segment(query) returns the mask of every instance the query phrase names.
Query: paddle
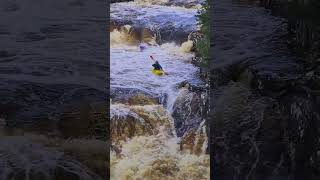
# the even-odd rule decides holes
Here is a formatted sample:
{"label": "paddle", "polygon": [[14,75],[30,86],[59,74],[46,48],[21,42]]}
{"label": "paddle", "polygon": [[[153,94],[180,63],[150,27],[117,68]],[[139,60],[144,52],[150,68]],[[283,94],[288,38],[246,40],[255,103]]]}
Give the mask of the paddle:
{"label": "paddle", "polygon": [[[154,62],[155,60],[152,55],[149,56]],[[162,69],[162,71],[163,71],[165,75],[169,75],[169,74]]]}

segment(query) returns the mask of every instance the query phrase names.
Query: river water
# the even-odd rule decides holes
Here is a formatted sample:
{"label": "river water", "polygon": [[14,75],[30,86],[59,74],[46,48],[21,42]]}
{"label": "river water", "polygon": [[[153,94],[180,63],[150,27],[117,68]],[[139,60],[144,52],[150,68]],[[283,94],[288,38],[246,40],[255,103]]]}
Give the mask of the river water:
{"label": "river water", "polygon": [[[0,36],[1,40],[0,49],[1,53],[0,60],[0,72],[1,106],[3,109],[1,113],[1,117],[6,119],[9,125],[22,127],[31,122],[50,119],[59,119],[61,112],[66,109],[65,105],[72,101],[76,101],[84,98],[91,102],[101,99],[106,100],[105,89],[105,73],[108,66],[106,59],[107,52],[105,52],[106,42],[96,40],[103,39],[107,37],[103,30],[105,27],[105,16],[99,15],[103,6],[106,6],[104,1],[96,1],[93,3],[85,3],[71,0],[69,1],[56,1],[54,2],[45,0],[38,3],[3,1],[0,2],[1,10]],[[78,98],[68,98],[66,97],[78,96]],[[96,95],[87,95],[91,92]],[[93,13],[92,9],[97,9]]]}
{"label": "river water", "polygon": [[[175,128],[175,119],[171,116],[178,97],[185,95],[186,88],[178,88],[182,82],[188,82],[195,85],[202,85],[203,83],[199,77],[199,68],[191,63],[194,53],[192,52],[193,42],[188,36],[199,28],[196,20],[197,9],[201,6],[199,1],[140,1],[116,3],[111,4],[110,50],[111,108],[111,136],[113,147],[111,154],[111,179],[209,179],[209,155],[204,154],[207,144],[206,134],[201,144],[202,153],[195,154],[181,148],[180,140],[184,137],[178,137]],[[163,69],[169,74],[164,76],[158,76],[151,73],[153,61],[149,58],[150,54],[161,63]],[[204,134],[203,125],[197,124],[198,134]],[[138,46],[142,42],[147,49],[140,51]],[[196,142],[201,138],[196,135]]]}
{"label": "river water", "polygon": [[[82,118],[87,122],[79,122],[79,108],[84,105],[93,105],[97,103],[107,104],[106,81],[106,72],[109,67],[107,59],[107,35],[105,31],[106,21],[105,10],[107,6],[106,1],[102,0],[91,1],[67,0],[18,1],[2,0],[0,4],[0,144],[0,179],[83,179],[94,180],[106,178],[106,170],[107,166],[103,157],[109,148],[104,141],[90,138],[103,147],[95,162],[104,161],[94,168],[72,155],[67,155],[67,149],[63,148],[64,142],[69,148],[72,142],[66,142],[66,139],[79,139],[90,136],[87,125],[96,123],[88,123],[89,117]],[[67,128],[63,130],[58,124],[71,122],[69,120],[76,122]],[[89,141],[82,145],[77,144],[75,154],[79,153],[82,147],[88,147]],[[92,119],[101,121],[105,130],[106,118],[96,117]],[[61,139],[62,144],[50,143],[52,139]],[[70,132],[71,129],[78,133],[62,136],[63,132]],[[105,114],[105,107],[101,105],[102,110],[96,114]],[[28,133],[43,140],[36,140],[27,135]],[[103,170],[99,172],[92,170],[100,166]],[[94,150],[85,150],[86,157]],[[82,132],[75,124],[84,127]],[[90,108],[83,107],[83,111],[90,111]],[[106,136],[106,132],[102,132],[100,136]],[[89,147],[95,147],[92,143]],[[72,116],[66,117],[67,114]]]}
{"label": "river water", "polygon": [[306,71],[302,59],[295,54],[288,46],[289,36],[288,20],[272,14],[272,11],[259,6],[260,1],[234,0],[214,1],[214,10],[212,16],[215,22],[212,29],[214,36],[212,42],[214,42],[212,59],[213,85],[213,93],[211,131],[210,137],[212,158],[213,173],[217,179],[312,179],[311,170],[316,159],[307,154],[315,142],[307,146],[305,142],[312,142],[313,137],[318,137],[307,127],[314,127],[308,118],[313,116],[315,110],[309,107],[314,107],[310,94],[299,90],[305,82]]}

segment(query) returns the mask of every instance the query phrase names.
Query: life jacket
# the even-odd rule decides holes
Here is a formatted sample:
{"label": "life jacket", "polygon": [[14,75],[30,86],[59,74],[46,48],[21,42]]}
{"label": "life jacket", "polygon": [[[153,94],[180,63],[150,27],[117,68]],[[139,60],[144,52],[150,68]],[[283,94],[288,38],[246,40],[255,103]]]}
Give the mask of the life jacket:
{"label": "life jacket", "polygon": [[151,66],[153,66],[155,70],[161,70],[162,68],[160,64],[158,63],[156,63]]}

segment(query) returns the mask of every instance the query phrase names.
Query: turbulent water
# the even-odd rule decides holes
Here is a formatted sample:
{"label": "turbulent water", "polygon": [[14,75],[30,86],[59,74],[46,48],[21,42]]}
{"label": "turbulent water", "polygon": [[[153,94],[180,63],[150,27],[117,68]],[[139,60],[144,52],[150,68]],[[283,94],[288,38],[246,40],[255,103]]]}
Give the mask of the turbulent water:
{"label": "turbulent water", "polygon": [[[196,139],[191,144],[201,144],[202,152],[196,154],[182,148],[183,137],[178,139],[175,130],[174,119],[171,115],[177,97],[182,90],[178,88],[179,84],[186,81],[193,84],[199,84],[203,82],[198,78],[199,69],[190,63],[194,55],[192,51],[193,41],[188,38],[188,34],[198,30],[197,20],[195,16],[200,6],[199,2],[191,1],[182,2],[178,1],[136,1],[132,2],[113,3],[111,6],[110,51],[111,60],[110,64],[111,72],[111,136],[113,147],[111,154],[111,179],[209,179],[209,156],[204,153],[207,145],[206,135],[202,133],[200,124],[195,128],[200,130],[194,133],[192,139]],[[151,72],[153,61],[149,58],[150,54],[161,63],[163,69],[169,74],[164,76],[155,76]],[[141,52],[138,46],[141,42],[147,48]],[[165,33],[170,31],[172,34]]]}
{"label": "turbulent water", "polygon": [[11,1],[5,0],[0,2],[0,14],[1,18],[0,25],[0,70],[1,116],[8,120],[8,124],[16,126],[23,126],[30,122],[39,121],[39,119],[59,119],[59,113],[66,108],[62,106],[72,103],[84,102],[85,100],[93,102],[99,99],[106,99],[104,82],[106,77],[105,72],[108,67],[105,53],[106,42],[99,39],[106,39],[105,29],[105,16],[99,14],[100,10],[106,6],[106,2],[100,0],[88,3],[82,1],[68,0],[51,1],[47,0],[31,3],[27,1]]}
{"label": "turbulent water", "polygon": [[[212,29],[214,34],[212,42],[214,42],[212,58],[212,91],[214,95],[212,103],[210,137],[211,161],[214,168],[213,174],[218,179],[318,179],[319,156],[316,152],[319,148],[318,143],[318,135],[314,129],[317,129],[319,103],[314,93],[316,87],[309,79],[319,82],[316,76],[316,67],[310,71],[303,62],[304,61],[288,48],[288,42],[290,45],[290,36],[292,32],[298,37],[302,34],[307,34],[311,31],[306,26],[303,28],[306,33],[299,31],[288,32],[291,23],[281,17],[272,15],[272,12],[256,5],[261,1],[243,0],[226,0],[224,1],[214,1],[213,8],[214,25]],[[300,13],[296,13],[294,17],[303,15]],[[285,13],[289,10],[285,8]]]}
{"label": "turbulent water", "polygon": [[[106,21],[105,13],[106,1],[102,0],[89,1],[75,0],[58,0],[24,1],[0,0],[0,7],[0,137],[0,180],[15,179],[101,179],[106,176],[106,165],[100,162],[92,166],[88,162],[90,150],[82,154],[78,154],[81,147],[77,147],[72,156],[57,144],[49,144],[50,148],[43,144],[57,138],[68,139],[91,136],[88,125],[97,125],[99,120],[105,129],[106,118],[96,117],[102,114],[102,110],[97,111],[90,107],[98,103],[106,104],[106,72],[109,67],[107,59],[106,42],[107,35],[105,31]],[[25,136],[26,131],[49,136],[44,142],[37,142]],[[105,169],[98,173],[99,166]],[[105,142],[101,140],[101,144],[107,146]],[[89,113],[95,117],[88,117]],[[63,133],[70,133],[62,137]]]}
{"label": "turbulent water", "polygon": [[[151,94],[158,95],[166,93],[170,96],[175,96],[174,88],[176,84],[185,80],[192,80],[196,76],[197,70],[192,64],[188,63],[193,55],[184,52],[184,49],[173,44],[164,44],[160,46],[150,47],[145,51],[143,52],[134,49],[130,52],[130,48],[122,47],[124,48],[111,48],[112,59],[111,64],[111,87],[114,88],[118,87],[139,89],[140,90]],[[149,55],[152,55],[160,61],[169,76],[163,76],[161,77],[152,75],[151,72],[153,62],[150,60]],[[169,101],[175,97],[168,97]]]}

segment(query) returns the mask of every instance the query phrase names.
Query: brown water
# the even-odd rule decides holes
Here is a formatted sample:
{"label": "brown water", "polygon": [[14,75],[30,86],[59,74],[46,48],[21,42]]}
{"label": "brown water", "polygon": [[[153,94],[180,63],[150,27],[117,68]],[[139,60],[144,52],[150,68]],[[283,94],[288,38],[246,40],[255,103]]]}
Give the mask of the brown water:
{"label": "brown water", "polygon": [[[208,141],[205,127],[200,118],[190,126],[196,131],[192,133],[188,131],[178,137],[176,130],[176,121],[171,115],[177,108],[177,102],[183,102],[187,108],[180,112],[187,117],[191,112],[191,106],[195,95],[186,88],[178,88],[179,84],[185,81],[198,85],[204,84],[199,77],[199,68],[190,63],[195,55],[192,51],[193,41],[188,38],[189,34],[198,30],[196,15],[198,6],[186,7],[182,5],[171,6],[167,4],[175,1],[133,1],[135,2],[115,3],[111,4],[111,22],[113,26],[111,30],[111,89],[112,93],[111,110],[111,138],[114,148],[111,152],[111,179],[168,179],[172,180],[181,179],[209,179],[209,155],[205,153]],[[151,73],[152,62],[148,57],[152,54],[161,64],[169,76],[156,76]],[[141,40],[147,48],[141,53],[138,46]],[[188,0],[181,4],[189,4]]]}

